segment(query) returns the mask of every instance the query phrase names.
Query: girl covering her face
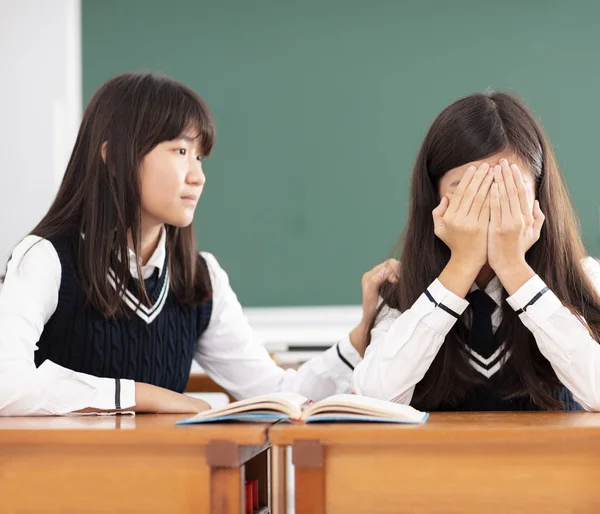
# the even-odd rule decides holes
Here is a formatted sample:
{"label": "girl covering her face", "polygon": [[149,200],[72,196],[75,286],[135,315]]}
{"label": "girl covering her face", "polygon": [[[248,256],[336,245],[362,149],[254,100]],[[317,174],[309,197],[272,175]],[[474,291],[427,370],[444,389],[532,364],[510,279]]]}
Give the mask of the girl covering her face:
{"label": "girl covering her face", "polygon": [[398,281],[386,284],[379,290],[384,301],[372,319],[369,345],[354,375],[355,390],[361,394],[408,404],[424,410],[500,410],[579,409],[600,410],[600,342],[600,267],[597,261],[586,256],[572,208],[552,150],[540,124],[522,103],[507,93],[472,94],[449,105],[437,117],[426,134],[414,166],[410,195],[409,219],[404,233]]}

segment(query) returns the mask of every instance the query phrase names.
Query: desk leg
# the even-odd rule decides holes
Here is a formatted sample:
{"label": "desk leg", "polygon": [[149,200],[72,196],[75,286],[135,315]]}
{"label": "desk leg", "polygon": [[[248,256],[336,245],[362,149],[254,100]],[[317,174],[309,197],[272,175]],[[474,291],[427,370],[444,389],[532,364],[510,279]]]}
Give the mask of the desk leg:
{"label": "desk leg", "polygon": [[244,485],[247,471],[249,478],[257,478],[261,483],[259,490],[259,499],[263,502],[262,506],[268,509],[268,444],[260,446],[238,446],[234,441],[223,440],[219,441],[211,441],[206,450],[206,460],[211,469],[211,483],[210,494],[211,514],[245,514],[245,489]]}
{"label": "desk leg", "polygon": [[296,514],[325,514],[325,468],[324,449],[318,440],[302,440],[293,442],[292,451],[292,457],[295,468],[295,508]]}
{"label": "desk leg", "polygon": [[283,446],[273,446],[271,449],[271,514],[286,514],[287,502],[287,464],[286,453],[287,447]]}
{"label": "desk leg", "polygon": [[244,466],[237,468],[211,468],[211,513],[216,514],[240,514],[244,512],[243,507],[245,503],[244,484],[245,477]]}

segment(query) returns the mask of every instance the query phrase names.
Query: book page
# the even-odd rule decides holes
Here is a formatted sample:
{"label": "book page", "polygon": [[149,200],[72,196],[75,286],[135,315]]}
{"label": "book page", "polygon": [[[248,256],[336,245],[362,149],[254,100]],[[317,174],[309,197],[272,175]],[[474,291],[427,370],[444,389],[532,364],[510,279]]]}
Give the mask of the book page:
{"label": "book page", "polygon": [[314,404],[308,407],[303,411],[302,418],[304,419],[319,414],[351,414],[382,419],[389,419],[406,421],[411,422],[421,422],[426,418],[426,414],[417,410],[410,406],[357,395],[347,394],[341,394],[329,397]]}
{"label": "book page", "polygon": [[[202,412],[185,421],[189,422],[219,418],[235,419],[236,415],[254,413],[254,414],[277,413],[281,414],[281,418],[288,417],[294,419],[300,419],[303,406],[309,402],[306,397],[295,393],[275,393],[267,395],[262,395],[231,403],[223,407]],[[240,420],[249,419],[247,416],[238,416]]]}

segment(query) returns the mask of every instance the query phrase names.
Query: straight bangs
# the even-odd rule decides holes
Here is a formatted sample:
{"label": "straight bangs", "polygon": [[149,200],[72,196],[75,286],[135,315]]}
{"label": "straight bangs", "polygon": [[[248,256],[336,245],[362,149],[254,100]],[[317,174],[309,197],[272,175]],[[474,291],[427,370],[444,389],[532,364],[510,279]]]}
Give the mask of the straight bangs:
{"label": "straight bangs", "polygon": [[216,132],[214,122],[206,104],[194,91],[183,85],[170,79],[160,80],[152,93],[152,98],[147,98],[152,105],[152,109],[144,109],[139,121],[140,125],[139,135],[144,133],[145,137],[140,146],[140,156],[144,156],[161,142],[175,140],[185,135],[198,140],[199,146],[199,152],[202,157],[209,156],[215,143]]}
{"label": "straight bangs", "polygon": [[[215,143],[214,121],[206,104],[192,89],[168,77],[148,72],[138,72],[119,75],[105,82],[92,97],[85,111],[75,145],[58,193],[48,212],[31,233],[46,238],[69,236],[76,248],[77,269],[86,293],[86,303],[107,318],[130,314],[121,297],[131,277],[127,259],[119,259],[117,255],[126,255],[130,247],[128,237],[131,233],[133,251],[139,255],[142,225],[139,169],[143,158],[161,142],[174,140],[184,136],[197,138],[201,156],[209,155]],[[197,251],[191,225],[183,228],[167,226],[168,265],[171,272],[171,290],[184,305],[198,305],[211,296],[211,285],[202,260]],[[107,279],[108,269],[113,270],[120,287],[116,290]],[[140,303],[150,304],[144,285],[140,283]],[[83,242],[80,233],[93,234]],[[139,262],[136,273],[141,276]]]}

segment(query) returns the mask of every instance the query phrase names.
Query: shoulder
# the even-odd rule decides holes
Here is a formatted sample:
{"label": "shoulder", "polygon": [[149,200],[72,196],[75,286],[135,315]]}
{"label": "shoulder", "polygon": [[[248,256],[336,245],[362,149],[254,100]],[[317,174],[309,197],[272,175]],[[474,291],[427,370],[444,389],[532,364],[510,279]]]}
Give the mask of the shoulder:
{"label": "shoulder", "polygon": [[600,261],[597,259],[589,256],[581,260],[582,267],[587,274],[595,286],[598,291],[600,291]]}
{"label": "shoulder", "polygon": [[221,266],[216,257],[211,253],[203,251],[198,254],[203,260],[207,270],[211,284],[213,299],[213,301],[218,301],[225,297],[230,296],[233,292],[231,288],[229,278],[227,273]]}
{"label": "shoulder", "polygon": [[226,278],[226,274],[216,258],[213,254],[202,250],[199,254],[207,269],[211,279],[213,283],[217,280],[221,279],[224,274]]}
{"label": "shoulder", "polygon": [[242,309],[236,294],[232,288],[227,274],[220,264],[215,256],[211,253],[202,251],[199,255],[204,259],[210,277],[212,288],[213,312],[211,324],[215,328],[216,324],[224,322],[234,324],[241,319],[240,316],[243,316]]}
{"label": "shoulder", "polygon": [[29,235],[16,245],[7,264],[5,280],[5,288],[10,282],[16,289],[39,288],[48,287],[54,289],[59,287],[62,274],[61,263],[55,248],[49,240],[37,236]]}
{"label": "shoulder", "polygon": [[392,308],[386,304],[383,304],[383,301],[380,297],[380,301],[381,309],[376,318],[375,323],[378,324],[382,322],[386,322],[393,321],[401,315],[400,311]]}
{"label": "shoulder", "polygon": [[600,275],[600,260],[590,256],[588,256],[582,259],[581,263],[585,271],[590,275]]}
{"label": "shoulder", "polygon": [[22,265],[28,267],[41,267],[52,266],[56,264],[60,267],[60,263],[57,252],[53,244],[47,239],[33,235],[28,235],[15,247],[9,261],[9,265],[16,266]]}

